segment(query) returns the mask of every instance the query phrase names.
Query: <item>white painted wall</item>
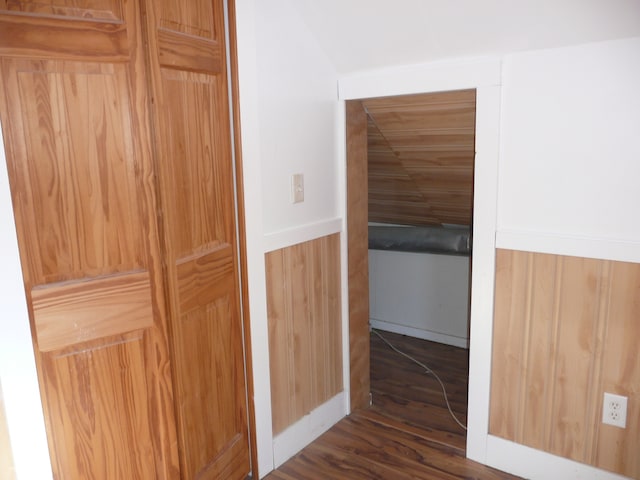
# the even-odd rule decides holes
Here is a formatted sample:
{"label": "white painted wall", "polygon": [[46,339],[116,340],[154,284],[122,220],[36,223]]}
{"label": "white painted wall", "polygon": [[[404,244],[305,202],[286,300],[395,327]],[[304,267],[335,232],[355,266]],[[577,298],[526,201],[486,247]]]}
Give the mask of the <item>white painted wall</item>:
{"label": "white painted wall", "polygon": [[562,254],[635,261],[640,261],[640,73],[640,37],[633,39],[619,40],[559,49],[537,51],[507,56],[504,60],[498,222],[498,244],[506,248],[518,248]]}
{"label": "white painted wall", "polygon": [[343,74],[401,65],[420,64],[446,59],[487,55],[500,55],[511,52],[556,47],[640,35],[640,3],[636,0],[460,0],[453,1],[433,0],[297,0],[296,5],[307,23]]}
{"label": "white painted wall", "polygon": [[[273,250],[341,231],[340,197],[338,163],[337,120],[341,114],[337,97],[337,75],[333,66],[297,14],[294,0],[237,0],[238,66],[239,70],[246,225],[247,229],[248,285],[250,298],[251,344],[253,361],[259,472],[263,476],[274,467],[274,457],[279,461],[292,453],[289,441],[274,442],[271,426],[270,383],[264,253]],[[300,449],[322,425],[335,422],[335,412],[326,417],[321,410],[304,419],[305,428],[295,430],[309,435],[296,437],[295,447]],[[304,203],[290,203],[290,176],[296,173],[303,173],[305,186]],[[340,396],[339,410],[346,414],[348,395]]]}
{"label": "white painted wall", "polygon": [[0,304],[1,308],[0,329],[0,376],[17,480],[42,479],[51,479],[52,475],[46,437],[38,384],[19,254],[2,135],[0,131],[0,232],[0,251],[2,259],[2,268],[0,268]]}
{"label": "white painted wall", "polygon": [[[256,2],[256,42],[260,145],[259,149],[262,174],[263,227],[266,234],[282,231],[338,217],[337,166],[336,154],[337,74],[334,67],[296,13],[295,2],[291,0],[276,0],[267,2]],[[290,202],[291,176],[294,172],[304,174],[304,203],[294,204]]]}
{"label": "white painted wall", "polygon": [[469,287],[469,257],[437,254],[376,250],[369,249],[369,277],[370,319],[371,327],[468,349]]}

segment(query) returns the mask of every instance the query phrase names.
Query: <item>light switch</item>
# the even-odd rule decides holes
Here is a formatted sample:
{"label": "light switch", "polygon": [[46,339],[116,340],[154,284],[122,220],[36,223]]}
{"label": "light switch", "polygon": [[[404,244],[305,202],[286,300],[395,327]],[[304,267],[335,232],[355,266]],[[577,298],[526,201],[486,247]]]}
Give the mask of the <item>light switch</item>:
{"label": "light switch", "polygon": [[299,203],[304,201],[304,178],[303,174],[299,173],[300,174],[293,174],[291,178],[291,203]]}

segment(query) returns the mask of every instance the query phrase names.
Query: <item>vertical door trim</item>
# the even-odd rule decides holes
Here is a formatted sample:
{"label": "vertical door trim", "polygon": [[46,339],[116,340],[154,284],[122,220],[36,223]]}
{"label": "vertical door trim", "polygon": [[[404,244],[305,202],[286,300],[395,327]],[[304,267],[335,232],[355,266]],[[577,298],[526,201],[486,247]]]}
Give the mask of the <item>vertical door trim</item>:
{"label": "vertical door trim", "polygon": [[252,358],[249,301],[247,267],[246,233],[244,209],[244,193],[239,98],[235,0],[224,0],[227,71],[230,124],[230,132],[232,144],[231,148],[233,168],[235,219],[236,231],[236,244],[239,272],[240,313],[242,325],[247,418],[248,422],[251,474],[253,478],[259,478],[256,438]]}

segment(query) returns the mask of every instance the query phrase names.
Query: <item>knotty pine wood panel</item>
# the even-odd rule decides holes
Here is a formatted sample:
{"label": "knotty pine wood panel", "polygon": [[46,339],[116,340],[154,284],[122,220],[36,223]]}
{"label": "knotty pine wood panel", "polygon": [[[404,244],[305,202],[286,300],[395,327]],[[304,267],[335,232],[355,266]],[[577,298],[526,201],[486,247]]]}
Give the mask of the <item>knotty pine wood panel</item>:
{"label": "knotty pine wood panel", "polygon": [[406,171],[396,154],[371,118],[369,116],[367,124],[368,148],[368,198],[369,222],[384,222],[388,220],[392,223],[406,223],[410,224],[414,221],[425,223],[439,224],[439,220],[433,216],[427,200],[421,192],[419,186]]}
{"label": "knotty pine wood panel", "polygon": [[368,176],[367,145],[367,116],[361,101],[346,101],[347,172],[347,221],[348,243],[348,285],[350,364],[350,404],[352,410],[366,408],[370,402],[370,356],[369,333],[369,280],[368,257],[368,189],[366,180]]}
{"label": "knotty pine wood panel", "polygon": [[340,250],[339,233],[268,253],[265,258],[266,266],[272,405],[274,434],[278,434],[314,409],[330,399],[342,390],[342,364],[340,288]]}
{"label": "knotty pine wood panel", "polygon": [[[640,461],[636,452],[640,439],[640,366],[637,361],[637,340],[640,336],[640,264],[504,250],[498,250],[496,260],[496,288],[490,422],[490,433],[528,446],[635,478],[640,478]],[[627,429],[620,429],[600,423],[604,391],[629,396]]]}
{"label": "knotty pine wood panel", "polygon": [[10,440],[8,430],[5,410],[2,390],[2,386],[0,384],[0,478],[8,480],[15,480],[15,471],[14,471],[12,454]]}
{"label": "knotty pine wood panel", "polygon": [[405,132],[409,130],[421,132],[427,132],[442,129],[460,129],[465,133],[469,133],[469,125],[473,125],[475,114],[475,107],[474,103],[459,105],[455,104],[436,108],[425,108],[421,105],[406,104],[393,110],[377,109],[371,105],[370,101],[366,101],[367,110],[383,133],[390,132]]}
{"label": "knotty pine wood panel", "polygon": [[475,90],[457,91],[372,99],[367,99],[363,103],[369,116],[368,137],[369,167],[369,191],[372,196],[369,207],[369,221],[417,225],[439,225],[445,223],[470,225],[472,212],[473,168],[475,152]]}
{"label": "knotty pine wood panel", "polygon": [[472,106],[475,102],[475,90],[456,90],[433,93],[423,93],[399,96],[382,97],[373,99],[367,99],[364,104],[367,110],[384,111],[393,111],[397,110],[398,105],[406,105],[406,104],[439,110],[448,106]]}

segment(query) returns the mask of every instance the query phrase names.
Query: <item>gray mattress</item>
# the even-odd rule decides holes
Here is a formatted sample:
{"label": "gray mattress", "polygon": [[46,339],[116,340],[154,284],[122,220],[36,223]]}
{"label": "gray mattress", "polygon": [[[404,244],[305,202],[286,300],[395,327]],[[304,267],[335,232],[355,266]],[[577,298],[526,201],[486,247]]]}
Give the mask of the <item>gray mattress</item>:
{"label": "gray mattress", "polygon": [[373,226],[369,226],[369,249],[442,254],[468,256],[471,252],[471,237],[469,228],[419,227]]}

